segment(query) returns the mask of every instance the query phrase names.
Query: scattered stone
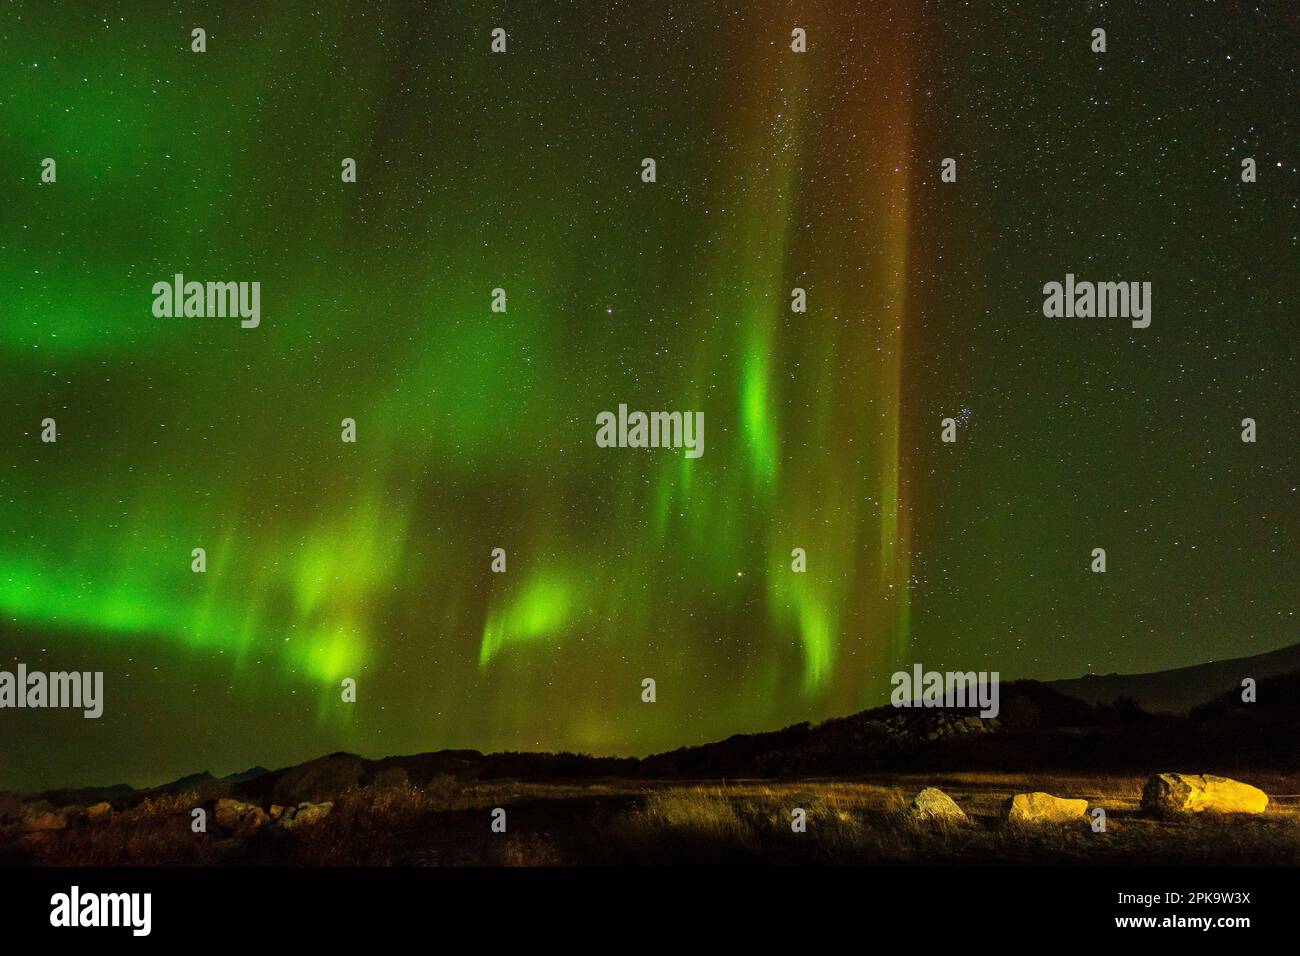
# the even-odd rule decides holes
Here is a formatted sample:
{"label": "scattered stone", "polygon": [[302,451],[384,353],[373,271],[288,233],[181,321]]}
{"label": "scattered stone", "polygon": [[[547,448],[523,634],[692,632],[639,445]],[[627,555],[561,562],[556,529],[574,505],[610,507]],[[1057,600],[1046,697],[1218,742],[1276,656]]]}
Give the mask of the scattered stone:
{"label": "scattered stone", "polygon": [[316,804],[304,802],[295,807],[286,808],[279,822],[280,826],[286,829],[293,829],[318,822],[329,814],[334,806],[333,802],[325,802]]}
{"label": "scattered stone", "polygon": [[1149,779],[1143,789],[1142,809],[1158,815],[1182,815],[1211,811],[1221,813],[1264,813],[1269,801],[1267,795],[1256,787],[1225,777],[1207,774],[1201,775],[1189,775],[1177,773],[1159,773]]}
{"label": "scattered stone", "polygon": [[29,808],[24,814],[20,822],[20,828],[28,832],[63,830],[67,824],[67,818],[62,814],[55,812]]}
{"label": "scattered stone", "polygon": [[958,823],[969,823],[966,813],[941,789],[930,787],[920,791],[913,800],[909,812],[912,818],[917,820]]}
{"label": "scattered stone", "polygon": [[1088,805],[1087,800],[1060,798],[1044,792],[1034,792],[1014,795],[1005,805],[1007,822],[1033,825],[1084,822],[1087,817]]}
{"label": "scattered stone", "polygon": [[242,802],[229,798],[221,798],[216,802],[215,819],[218,826],[232,835],[246,835],[258,829],[267,822],[268,816],[259,806]]}

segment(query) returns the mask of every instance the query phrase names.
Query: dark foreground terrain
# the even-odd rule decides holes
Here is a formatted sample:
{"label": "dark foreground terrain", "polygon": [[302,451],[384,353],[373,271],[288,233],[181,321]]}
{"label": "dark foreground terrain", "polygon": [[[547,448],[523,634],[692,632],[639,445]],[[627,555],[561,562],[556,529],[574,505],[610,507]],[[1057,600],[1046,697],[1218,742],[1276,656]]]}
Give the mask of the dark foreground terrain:
{"label": "dark foreground terrain", "polygon": [[[251,829],[216,825],[211,804],[199,791],[159,794],[93,819],[73,817],[57,829],[9,830],[0,840],[0,863],[45,865],[458,865],[711,864],[1018,863],[1300,865],[1300,799],[1273,796],[1267,812],[1254,816],[1199,815],[1177,820],[1156,819],[1140,811],[1141,777],[1031,776],[976,773],[920,778],[901,776],[868,781],[735,782],[690,784],[608,780],[575,783],[499,781],[462,784],[446,778],[421,787],[405,783],[354,788],[338,795],[322,818],[289,828],[268,819]],[[1034,789],[1082,799],[1107,810],[1107,832],[1095,833],[1088,823],[1026,826],[1004,821],[1002,807],[1009,795]],[[970,817],[965,824],[915,820],[908,811],[911,799],[922,786],[941,786]],[[1269,775],[1248,780],[1273,794],[1300,792],[1300,776]],[[208,807],[208,833],[191,832],[193,808]],[[794,808],[806,810],[806,832],[795,833],[791,824]],[[493,809],[506,810],[506,833],[492,832]]]}
{"label": "dark foreground terrain", "polygon": [[[999,717],[985,719],[969,709],[877,709],[815,725],[803,724],[638,759],[576,755],[447,751],[370,760],[344,752],[271,772],[260,767],[222,778],[202,773],[145,791],[122,785],[28,795],[0,794],[0,865],[555,865],[695,863],[1020,863],[1300,865],[1300,675],[1261,679],[1253,702],[1231,687],[1180,713],[1149,714],[1130,699],[1089,703],[1033,681],[1003,684]],[[1263,813],[1157,815],[1141,806],[1143,782],[1164,771],[1227,776],[1262,789],[1269,799]],[[1007,818],[1008,798],[1035,791],[1085,801],[1088,817],[1030,825]],[[916,793],[926,787],[940,787],[964,814],[954,819],[919,818],[910,810]],[[1098,833],[1088,821],[1097,807],[1105,811],[1105,830]]]}

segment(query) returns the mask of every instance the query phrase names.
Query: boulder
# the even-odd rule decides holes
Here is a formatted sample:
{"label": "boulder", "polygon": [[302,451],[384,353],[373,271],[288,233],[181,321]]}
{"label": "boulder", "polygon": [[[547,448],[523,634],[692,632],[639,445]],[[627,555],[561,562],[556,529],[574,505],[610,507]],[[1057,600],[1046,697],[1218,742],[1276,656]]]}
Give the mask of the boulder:
{"label": "boulder", "polygon": [[287,808],[280,819],[280,825],[286,829],[295,829],[299,827],[316,823],[330,813],[333,807],[333,802],[327,802],[315,804],[304,802],[295,807]]}
{"label": "boulder", "polygon": [[1268,797],[1263,791],[1253,786],[1221,776],[1206,774],[1191,775],[1176,773],[1160,773],[1151,777],[1144,786],[1142,797],[1142,809],[1158,815],[1181,815],[1211,811],[1221,813],[1263,813],[1268,806]]}
{"label": "boulder", "polygon": [[267,814],[259,806],[223,797],[216,802],[215,817],[217,825],[229,833],[236,835],[245,835],[258,829],[268,821]]}
{"label": "boulder", "polygon": [[1007,802],[1005,809],[1007,822],[1032,825],[1041,824],[1054,824],[1082,822],[1086,821],[1088,808],[1087,800],[1060,798],[1044,792],[1019,793]]}
{"label": "boulder", "polygon": [[909,810],[910,816],[916,820],[939,822],[968,823],[968,817],[964,812],[948,795],[938,788],[929,787],[922,790],[916,795]]}
{"label": "boulder", "polygon": [[58,830],[64,829],[67,824],[66,816],[57,812],[33,808],[29,808],[22,818],[20,825],[21,829],[30,832]]}

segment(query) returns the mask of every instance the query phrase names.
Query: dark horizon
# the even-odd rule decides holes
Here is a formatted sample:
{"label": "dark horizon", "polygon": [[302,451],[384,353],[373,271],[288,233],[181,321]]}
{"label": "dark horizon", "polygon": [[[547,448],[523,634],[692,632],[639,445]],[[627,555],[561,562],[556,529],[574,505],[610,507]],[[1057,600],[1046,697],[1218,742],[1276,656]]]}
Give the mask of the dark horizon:
{"label": "dark horizon", "polygon": [[[215,781],[240,776],[256,769],[272,774],[326,758],[342,755],[355,756],[368,762],[433,755],[451,752],[475,752],[486,758],[519,754],[549,757],[565,754],[596,759],[644,761],[663,756],[680,748],[699,748],[717,744],[734,735],[729,734],[718,738],[686,742],[669,749],[638,754],[516,749],[485,749],[470,747],[445,747],[397,752],[369,753],[347,750],[322,751],[284,763],[255,760],[237,769],[215,770],[211,767],[188,770],[175,776],[157,775],[157,782],[141,783],[119,780],[110,782],[44,785],[25,789],[0,786],[0,793],[7,789],[29,797],[54,792],[99,791],[126,785],[137,793],[166,787],[187,779],[210,774]],[[1086,693],[1088,679],[1104,682],[1109,678],[1171,678],[1190,671],[1239,662],[1255,664],[1258,659],[1285,658],[1270,667],[1247,666],[1240,669],[1240,676],[1252,676],[1256,679],[1300,674],[1300,642],[1246,658],[1202,662],[1168,670],[1133,674],[1088,674],[1070,678],[1047,680],[1030,677],[1002,679],[1003,687],[1031,681],[1084,703],[1102,702],[1113,705],[1117,698],[1124,697],[1141,706],[1144,702],[1139,694],[1135,699],[1129,692],[1100,695]],[[1186,697],[1181,712],[1237,689],[1238,677],[1234,676],[1213,687],[1183,684],[1177,692]],[[818,724],[886,710],[888,700],[846,714],[834,715],[817,722],[796,721],[791,724],[735,733],[743,736],[776,734],[804,723]],[[1148,708],[1153,715],[1169,711]]]}

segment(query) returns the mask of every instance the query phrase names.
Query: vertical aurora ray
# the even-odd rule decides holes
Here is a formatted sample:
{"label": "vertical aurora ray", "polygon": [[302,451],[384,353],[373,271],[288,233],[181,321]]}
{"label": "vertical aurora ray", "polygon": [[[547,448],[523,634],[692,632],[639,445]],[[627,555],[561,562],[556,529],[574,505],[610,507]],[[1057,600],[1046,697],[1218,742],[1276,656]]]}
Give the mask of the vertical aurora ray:
{"label": "vertical aurora ray", "polygon": [[883,260],[884,298],[881,325],[883,340],[881,348],[882,406],[888,410],[881,450],[881,517],[880,544],[882,585],[889,593],[885,620],[892,624],[892,658],[895,665],[903,662],[908,643],[910,592],[910,547],[903,476],[901,437],[903,358],[907,307],[908,246],[910,225],[909,177],[900,171],[908,168],[912,153],[910,83],[904,82],[912,66],[906,41],[890,46],[895,55],[890,65],[892,98],[896,105],[878,133],[885,157],[897,157],[894,175],[886,174],[884,224],[885,241]]}
{"label": "vertical aurora ray", "polygon": [[[731,420],[735,427],[711,430],[710,453],[745,466],[722,469],[672,456],[655,465],[610,461],[631,491],[613,525],[634,529],[648,511],[653,549],[603,556],[584,574],[660,592],[670,607],[702,600],[704,593],[689,582],[665,581],[663,568],[687,566],[715,581],[741,576],[734,599],[707,598],[733,616],[753,607],[750,589],[757,587],[769,645],[767,663],[754,669],[763,694],[796,695],[812,708],[846,709],[865,702],[864,673],[895,657],[907,639],[908,550],[899,443],[908,214],[907,181],[892,170],[908,152],[907,57],[871,62],[870,83],[891,93],[884,109],[847,97],[840,104],[852,140],[864,130],[885,142],[881,156],[863,156],[847,141],[844,150],[862,163],[855,204],[834,206],[840,219],[822,223],[826,235],[852,230],[847,221],[859,216],[886,235],[885,247],[854,264],[853,248],[837,242],[834,257],[824,255],[824,240],[804,237],[795,224],[813,216],[796,184],[823,171],[807,145],[807,104],[818,101],[824,79],[808,73],[797,58],[773,58],[769,44],[753,43],[740,58],[751,76],[764,78],[728,107],[725,135],[741,144],[742,165],[722,170],[717,206],[740,212],[706,221],[709,238],[703,287],[691,296],[719,310],[718,324],[698,329],[690,379],[677,383],[715,422]],[[495,611],[483,637],[481,661],[491,661],[516,634],[520,648],[540,638],[554,647],[584,631],[575,622],[530,626],[543,604],[539,590],[529,586]],[[820,318],[793,316],[788,309],[791,275],[825,275],[826,266],[866,275],[861,285],[826,283],[813,291]],[[591,598],[597,620],[634,621],[626,605],[606,603],[598,591]],[[803,576],[790,571],[790,548],[796,544],[808,550],[814,570]],[[783,662],[780,647],[791,632],[802,649],[797,661]],[[734,381],[733,395],[700,390],[699,381]],[[875,468],[856,474],[861,450],[875,447]],[[862,671],[837,674],[837,661],[848,651]],[[782,432],[800,435],[798,447],[782,448]],[[641,474],[653,474],[648,496]],[[803,370],[792,389],[790,370]],[[627,595],[625,584],[607,592]]]}

